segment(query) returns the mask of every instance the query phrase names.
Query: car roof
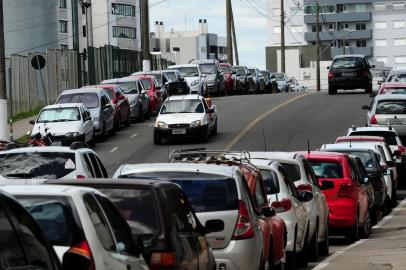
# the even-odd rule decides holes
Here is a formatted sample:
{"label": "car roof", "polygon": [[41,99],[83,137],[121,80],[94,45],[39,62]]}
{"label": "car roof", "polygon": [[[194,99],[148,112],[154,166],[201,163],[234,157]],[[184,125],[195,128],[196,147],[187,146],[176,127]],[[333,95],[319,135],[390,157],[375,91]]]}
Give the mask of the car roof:
{"label": "car roof", "polygon": [[168,97],[167,101],[168,100],[192,100],[199,99],[199,100],[203,99],[203,97],[197,94],[189,94],[187,95],[177,95]]}
{"label": "car roof", "polygon": [[406,95],[392,94],[386,94],[382,95],[379,95],[375,97],[375,101],[388,100],[406,100]]}
{"label": "car roof", "polygon": [[80,88],[78,89],[74,89],[64,90],[61,94],[69,94],[86,93],[98,93],[98,94],[106,90],[102,89],[103,88]]}
{"label": "car roof", "polygon": [[84,107],[82,103],[63,103],[61,104],[54,104],[45,106],[42,110],[47,109],[65,108],[71,108]]}
{"label": "car roof", "polygon": [[168,67],[168,69],[173,69],[185,67],[196,67],[199,65],[197,64],[193,64],[192,63],[188,64],[174,65]]}
{"label": "car roof", "polygon": [[118,78],[106,80],[102,81],[101,84],[113,84],[123,82],[135,82],[139,80],[137,78],[133,76],[129,76],[129,77]]}
{"label": "car roof", "polygon": [[204,64],[214,64],[219,61],[215,59],[202,59],[200,60],[195,60],[191,63]]}
{"label": "car roof", "polygon": [[385,126],[375,126],[373,127],[353,127],[348,130],[350,133],[360,131],[384,131],[389,132],[396,133],[396,132],[393,128]]}
{"label": "car roof", "polygon": [[12,195],[41,195],[66,196],[81,193],[84,191],[101,193],[96,190],[91,188],[83,187],[79,187],[63,185],[0,185],[0,189]]}
{"label": "car roof", "polygon": [[402,88],[406,87],[406,82],[384,82],[381,84],[381,88]]}
{"label": "car roof", "polygon": [[338,55],[333,58],[333,60],[339,58],[350,58],[354,57],[365,58],[365,55],[357,54],[352,54],[348,55]]}
{"label": "car roof", "polygon": [[162,181],[158,180],[144,179],[129,179],[125,178],[113,179],[108,179],[104,178],[102,179],[84,179],[80,181],[76,179],[64,179],[50,180],[46,181],[46,184],[66,185],[83,186],[91,185],[106,186],[121,185],[138,187],[145,188],[151,188],[171,185],[174,186],[178,186],[171,182]]}
{"label": "car roof", "polygon": [[366,136],[361,135],[359,136],[341,136],[336,139],[336,143],[338,141],[373,141],[382,142],[386,142],[385,138],[384,137],[376,136],[370,136],[364,135]]}
{"label": "car roof", "polygon": [[250,158],[255,159],[295,159],[295,153],[291,152],[249,152],[250,156]]}
{"label": "car roof", "polygon": [[84,148],[76,149],[74,150],[69,147],[63,146],[48,146],[46,147],[23,147],[0,152],[0,156],[2,154],[23,153],[45,152],[69,153],[84,152],[93,152],[92,150],[88,148]]}
{"label": "car roof", "polygon": [[106,90],[106,88],[111,89],[117,86],[117,84],[102,84],[100,85],[85,86],[81,88],[83,89],[96,88],[100,88]]}
{"label": "car roof", "polygon": [[334,152],[324,151],[311,151],[310,153],[308,152],[304,153],[305,157],[308,158],[321,158],[337,160],[341,160],[347,156],[348,156],[347,154],[343,153]]}
{"label": "car roof", "polygon": [[151,79],[151,80],[155,78],[155,76],[151,74],[138,74],[134,75],[130,75],[129,77],[133,77],[141,79]]}
{"label": "car roof", "polygon": [[375,147],[373,143],[369,144],[359,143],[348,143],[348,145],[344,144],[345,143],[342,143],[338,144],[325,144],[321,150],[326,150],[332,152],[334,152],[331,150],[347,150],[364,151],[375,150]]}

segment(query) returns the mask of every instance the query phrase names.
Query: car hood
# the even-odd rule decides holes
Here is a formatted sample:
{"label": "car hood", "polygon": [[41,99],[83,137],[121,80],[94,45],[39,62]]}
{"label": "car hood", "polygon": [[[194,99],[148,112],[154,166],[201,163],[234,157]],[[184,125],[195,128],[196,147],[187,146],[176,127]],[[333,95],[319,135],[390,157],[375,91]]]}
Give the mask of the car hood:
{"label": "car hood", "polygon": [[43,123],[36,123],[34,126],[32,130],[32,134],[41,133],[41,135],[45,135],[45,128],[48,128],[48,132],[53,135],[56,136],[62,136],[70,132],[79,132],[82,124],[82,121],[67,121],[69,122],[65,122]]}
{"label": "car hood", "polygon": [[89,109],[92,119],[94,119],[94,117],[100,117],[100,108],[91,108],[93,109]]}
{"label": "car hood", "polygon": [[189,85],[193,82],[197,80],[200,80],[200,77],[184,77],[184,78]]}
{"label": "car hood", "polygon": [[161,114],[157,117],[157,121],[163,122],[167,124],[167,125],[176,124],[189,124],[193,122],[193,121],[202,120],[204,114],[202,113],[181,113],[177,114]]}

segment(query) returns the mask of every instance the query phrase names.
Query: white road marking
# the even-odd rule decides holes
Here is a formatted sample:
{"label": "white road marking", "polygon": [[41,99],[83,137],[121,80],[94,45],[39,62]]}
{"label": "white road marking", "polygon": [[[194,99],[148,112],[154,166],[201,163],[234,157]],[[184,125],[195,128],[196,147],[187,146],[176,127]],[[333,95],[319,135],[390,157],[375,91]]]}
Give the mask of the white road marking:
{"label": "white road marking", "polygon": [[138,134],[139,133],[137,133],[133,134],[130,138],[132,139],[135,138]]}
{"label": "white road marking", "polygon": [[110,152],[111,153],[116,152],[114,151],[118,150],[118,147],[114,147]]}

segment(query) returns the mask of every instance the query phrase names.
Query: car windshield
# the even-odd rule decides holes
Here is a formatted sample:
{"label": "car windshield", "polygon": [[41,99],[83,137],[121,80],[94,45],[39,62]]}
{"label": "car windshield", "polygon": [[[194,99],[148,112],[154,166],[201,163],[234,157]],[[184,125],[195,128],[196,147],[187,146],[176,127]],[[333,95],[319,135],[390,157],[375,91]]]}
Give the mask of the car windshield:
{"label": "car windshield", "polygon": [[287,172],[292,181],[294,181],[295,182],[300,180],[301,178],[301,176],[300,167],[296,164],[285,163],[281,163],[281,164]]}
{"label": "car windshield", "polygon": [[363,151],[347,150],[337,150],[339,151],[333,150],[336,152],[347,153],[345,154],[351,155],[357,157],[359,157],[364,165],[364,166],[367,171],[374,170],[375,168],[373,158],[371,152],[367,151]]}
{"label": "car windshield", "polygon": [[406,114],[406,100],[385,100],[383,101],[379,101],[376,107],[375,113],[378,114]]}
{"label": "car windshield", "polygon": [[406,82],[406,73],[402,74],[396,74],[388,78],[388,82]]}
{"label": "car windshield", "polygon": [[278,73],[274,74],[277,81],[285,81],[286,79],[284,74],[283,74]]}
{"label": "car windshield", "polygon": [[256,72],[255,69],[249,69],[249,72],[252,74],[250,75],[256,76]]}
{"label": "car windshield", "polygon": [[162,84],[162,77],[161,73],[154,73],[149,75],[154,76],[159,83],[160,84]]}
{"label": "car windshield", "polygon": [[199,72],[197,68],[198,67],[178,67],[180,68],[176,68],[180,73],[182,77],[195,77],[199,76]]}
{"label": "car windshield", "polygon": [[160,114],[164,114],[183,113],[204,113],[204,108],[202,102],[199,100],[169,100],[164,103],[160,112]]}
{"label": "car windshield", "polygon": [[200,64],[200,65],[202,69],[204,74],[215,74],[216,72],[216,66],[213,64]]}
{"label": "car windshield", "polygon": [[119,85],[122,90],[123,90],[124,94],[138,94],[138,91],[136,87],[136,82],[118,82],[115,84]]}
{"label": "car windshield", "polygon": [[395,133],[390,131],[354,131],[348,136],[363,136],[361,135],[369,136],[373,136],[384,137],[386,142],[390,145],[395,145],[399,144],[397,142],[396,136],[397,137]]}
{"label": "car windshield", "polygon": [[387,88],[383,89],[383,94],[389,94],[387,93],[394,94],[406,94],[406,87],[404,88]]}
{"label": "car windshield", "polygon": [[234,68],[233,71],[237,73],[237,75],[241,76],[245,76],[246,74],[246,73],[245,69],[240,67],[241,68]]}
{"label": "car windshield", "polygon": [[221,68],[223,72],[231,72],[230,67],[227,65],[221,65]]}
{"label": "car windshield", "polygon": [[340,163],[332,162],[317,161],[313,160],[309,160],[310,163],[316,175],[320,177],[321,178],[334,179],[343,178],[343,171],[342,167]]}
{"label": "car windshield", "polygon": [[122,178],[156,179],[174,182],[181,186],[193,207],[196,212],[210,212],[219,211],[238,210],[238,193],[235,181],[233,178],[229,178],[225,176],[207,173],[185,172],[154,172],[152,173],[144,173],[122,176]]}
{"label": "car windshield", "polygon": [[146,90],[151,90],[152,88],[151,80],[147,79],[141,79],[141,81],[143,85]]}
{"label": "car windshield", "polygon": [[126,188],[96,188],[100,191],[109,197],[109,198],[127,221],[131,228],[133,234],[137,235],[156,234],[160,231],[160,220],[157,208],[157,203],[153,191],[148,189]]}
{"label": "car windshield", "polygon": [[83,103],[86,107],[90,109],[93,108],[98,108],[99,106],[99,98],[97,94],[95,93],[76,93],[74,94],[64,94],[60,96],[56,103],[58,104],[71,103]]}
{"label": "car windshield", "polygon": [[79,239],[75,239],[75,235],[78,234],[78,229],[75,224],[71,206],[70,205],[67,198],[60,196],[47,196],[43,195],[29,196],[25,196],[17,195],[16,198],[26,209],[36,221],[44,232],[52,245],[70,247],[75,240],[78,241]]}
{"label": "car windshield", "polygon": [[[171,82],[176,82],[177,80],[177,78],[175,72],[167,72],[165,73],[168,78],[170,81]],[[161,80],[160,83],[162,84]]]}
{"label": "car windshield", "polygon": [[363,62],[361,58],[355,57],[346,57],[342,58],[338,58],[334,60],[331,66],[333,68],[359,68],[363,67]]}
{"label": "car windshield", "polygon": [[74,121],[80,121],[81,119],[80,114],[78,108],[55,108],[53,109],[46,109],[42,111],[38,118],[37,123],[59,122]]}
{"label": "car windshield", "polygon": [[0,175],[6,178],[15,179],[31,179],[35,178],[46,179],[56,179],[61,178],[76,170],[75,157],[75,153],[59,152],[41,152],[12,153],[6,153],[0,154]]}

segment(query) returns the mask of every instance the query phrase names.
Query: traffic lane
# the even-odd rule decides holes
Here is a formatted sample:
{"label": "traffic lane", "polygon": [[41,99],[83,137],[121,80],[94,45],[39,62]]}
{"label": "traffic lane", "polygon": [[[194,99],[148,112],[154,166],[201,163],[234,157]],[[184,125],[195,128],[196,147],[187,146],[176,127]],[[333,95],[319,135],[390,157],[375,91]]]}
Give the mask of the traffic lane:
{"label": "traffic lane", "polygon": [[224,149],[237,134],[256,118],[265,112],[278,106],[283,103],[302,95],[302,93],[282,93],[280,94],[248,95],[240,96],[231,96],[218,98],[214,98],[212,102],[216,105],[218,112],[218,136],[211,136],[208,143],[201,143],[196,140],[173,140],[157,146],[153,144],[153,129],[154,119],[144,122],[134,124],[127,128],[123,128],[115,137],[110,137],[96,145],[95,150],[100,156],[110,175],[122,164],[131,163],[168,162],[168,156],[171,151],[178,149],[204,147],[208,149]]}
{"label": "traffic lane", "polygon": [[308,141],[312,150],[318,149],[323,144],[334,142],[337,137],[345,134],[348,128],[354,125],[365,125],[366,113],[361,109],[361,105],[370,103],[370,98],[368,95],[355,92],[331,96],[324,92],[319,92],[302,98],[279,109],[263,119],[235,144],[231,149],[236,150],[265,151],[289,151],[306,150]]}

